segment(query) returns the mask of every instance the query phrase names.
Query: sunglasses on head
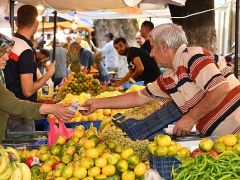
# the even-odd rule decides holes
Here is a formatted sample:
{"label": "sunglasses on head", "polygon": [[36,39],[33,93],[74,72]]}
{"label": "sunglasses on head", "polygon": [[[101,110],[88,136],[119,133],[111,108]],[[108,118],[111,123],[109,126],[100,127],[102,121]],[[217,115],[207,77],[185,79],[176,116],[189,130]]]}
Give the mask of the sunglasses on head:
{"label": "sunglasses on head", "polygon": [[4,53],[2,54],[8,53],[10,52],[12,47],[13,47],[15,43],[16,42],[12,40],[8,37],[0,33],[0,53]]}

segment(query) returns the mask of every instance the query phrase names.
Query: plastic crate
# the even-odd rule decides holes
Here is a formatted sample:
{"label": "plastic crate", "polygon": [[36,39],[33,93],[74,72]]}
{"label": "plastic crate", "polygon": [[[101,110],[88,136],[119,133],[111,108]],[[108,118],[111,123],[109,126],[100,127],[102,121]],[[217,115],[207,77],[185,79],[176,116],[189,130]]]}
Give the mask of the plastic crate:
{"label": "plastic crate", "polygon": [[150,156],[150,167],[157,170],[161,177],[167,180],[172,180],[172,179],[171,175],[173,166],[174,166],[174,168],[180,167],[178,166],[182,163],[177,158],[173,157],[162,157]]}
{"label": "plastic crate", "polygon": [[141,140],[146,139],[149,137],[153,138],[150,136],[162,130],[169,124],[171,124],[176,121],[183,116],[179,109],[176,105],[175,103],[171,102],[161,109],[153,113],[147,117],[145,119],[141,120],[132,119],[124,120],[125,116],[119,116],[119,114],[113,117],[113,121],[116,125],[117,126],[127,133],[130,138],[134,140],[138,139]]}
{"label": "plastic crate", "polygon": [[26,140],[21,139],[23,140],[18,139],[14,140],[13,139],[11,140],[4,140],[2,143],[3,146],[6,147],[13,147],[19,149],[26,149],[30,150],[35,149],[39,149],[39,145],[40,146],[44,144],[47,144],[47,139],[35,140],[28,140],[24,139]]}
{"label": "plastic crate", "polygon": [[28,132],[19,131],[15,132],[6,132],[5,135],[5,139],[8,140],[31,140],[43,137],[43,136],[47,137],[47,131],[38,131]]}
{"label": "plastic crate", "polygon": [[[100,128],[101,121],[87,121],[85,122],[76,122],[68,123],[64,123],[67,128],[73,128],[77,126],[82,125],[86,128],[84,129],[89,129],[89,128],[92,122],[94,124],[92,125],[98,129]],[[44,129],[46,129],[48,132],[49,128],[49,123],[46,123]]]}

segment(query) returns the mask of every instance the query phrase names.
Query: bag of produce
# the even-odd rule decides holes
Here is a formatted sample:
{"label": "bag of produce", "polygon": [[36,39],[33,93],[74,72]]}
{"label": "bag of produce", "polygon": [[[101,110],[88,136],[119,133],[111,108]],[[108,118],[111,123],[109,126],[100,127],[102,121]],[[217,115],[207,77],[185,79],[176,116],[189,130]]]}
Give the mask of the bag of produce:
{"label": "bag of produce", "polygon": [[[54,144],[55,144],[56,141],[59,136],[64,136],[68,139],[69,139],[73,136],[74,132],[73,128],[67,128],[64,123],[60,120],[54,117],[55,118],[51,118],[49,124],[49,132],[47,133],[48,135],[48,146],[50,146],[50,147]],[[56,119],[58,122],[58,127],[55,123]]]}

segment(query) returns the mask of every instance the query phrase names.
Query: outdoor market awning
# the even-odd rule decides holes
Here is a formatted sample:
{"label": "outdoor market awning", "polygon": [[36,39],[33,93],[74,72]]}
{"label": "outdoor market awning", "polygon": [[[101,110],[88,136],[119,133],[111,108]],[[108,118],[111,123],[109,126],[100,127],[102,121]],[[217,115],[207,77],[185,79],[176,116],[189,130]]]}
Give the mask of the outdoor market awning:
{"label": "outdoor market awning", "polygon": [[[59,22],[58,21],[57,26],[66,29],[64,28],[68,29],[71,29],[72,27],[72,23],[68,21],[63,21],[65,22]],[[90,32],[94,30],[92,29],[94,28],[88,27],[80,23],[76,23],[76,29],[86,30]],[[44,23],[44,28],[49,29],[53,28],[54,27],[54,23],[52,22],[48,22]],[[38,29],[42,29],[42,23],[40,23],[38,27]]]}
{"label": "outdoor market awning", "polygon": [[130,12],[133,11],[137,11],[133,9],[137,8],[140,4],[172,4],[182,6],[186,5],[185,4],[186,0],[33,0],[18,0],[18,1],[26,4],[30,4],[35,6],[39,5],[43,5],[46,7],[54,9],[58,11],[91,11],[104,10],[121,11],[123,7],[127,9],[124,10]]}

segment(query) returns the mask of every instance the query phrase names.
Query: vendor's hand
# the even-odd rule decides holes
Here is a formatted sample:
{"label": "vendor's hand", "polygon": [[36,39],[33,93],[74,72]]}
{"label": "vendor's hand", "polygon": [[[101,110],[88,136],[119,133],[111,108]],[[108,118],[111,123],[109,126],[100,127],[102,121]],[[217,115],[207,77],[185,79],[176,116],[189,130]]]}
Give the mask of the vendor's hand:
{"label": "vendor's hand", "polygon": [[121,86],[121,83],[117,82],[113,83],[111,83],[111,86],[116,87],[117,87]]}
{"label": "vendor's hand", "polygon": [[55,72],[56,61],[53,61],[53,63],[47,64],[45,65],[46,71],[46,72],[52,76]]}
{"label": "vendor's hand", "polygon": [[62,104],[55,104],[51,105],[52,107],[50,109],[51,112],[49,112],[58,118],[65,121],[70,120],[75,117],[76,113],[70,110],[69,109],[69,108],[71,104],[72,103],[66,103]]}
{"label": "vendor's hand", "polygon": [[175,125],[173,130],[173,134],[177,135],[178,136],[185,136],[190,133],[190,132],[195,124],[195,122],[190,116],[186,115],[184,115],[181,119],[177,121]]}
{"label": "vendor's hand", "polygon": [[86,100],[82,105],[82,107],[85,107],[89,110],[80,110],[81,114],[86,115],[90,114],[97,110],[96,103],[96,99],[88,99],[90,100]]}

